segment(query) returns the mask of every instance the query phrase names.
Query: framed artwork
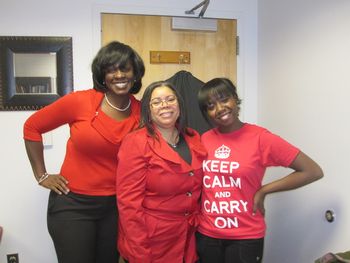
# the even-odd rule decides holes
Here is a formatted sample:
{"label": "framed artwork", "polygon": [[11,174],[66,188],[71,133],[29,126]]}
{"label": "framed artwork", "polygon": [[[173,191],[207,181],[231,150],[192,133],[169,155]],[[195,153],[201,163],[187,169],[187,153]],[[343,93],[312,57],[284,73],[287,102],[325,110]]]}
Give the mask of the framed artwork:
{"label": "framed artwork", "polygon": [[0,110],[5,111],[36,110],[41,108],[51,103],[69,92],[73,91],[72,37],[52,37],[0,36]]}

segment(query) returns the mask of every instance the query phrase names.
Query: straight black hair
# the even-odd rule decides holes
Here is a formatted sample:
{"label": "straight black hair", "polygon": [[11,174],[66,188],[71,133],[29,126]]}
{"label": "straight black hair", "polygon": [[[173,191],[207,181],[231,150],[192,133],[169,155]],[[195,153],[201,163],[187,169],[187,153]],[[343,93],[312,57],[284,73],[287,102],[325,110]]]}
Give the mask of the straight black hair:
{"label": "straight black hair", "polygon": [[144,63],[142,59],[134,49],[127,45],[117,41],[114,41],[101,48],[93,60],[91,68],[94,87],[94,89],[105,93],[108,89],[104,83],[105,76],[109,68],[113,66],[123,70],[126,67],[128,62],[132,64],[134,76],[135,81],[133,86],[130,91],[131,94],[135,94],[139,92],[142,86],[142,78],[145,72],[145,68]]}
{"label": "straight black hair", "polygon": [[232,81],[226,78],[214,78],[206,83],[202,86],[198,93],[198,99],[199,107],[203,116],[207,121],[209,123],[211,123],[207,113],[207,108],[210,98],[214,97],[215,98],[221,98],[230,96],[234,98],[235,99],[238,106],[241,104],[241,100],[238,95],[236,86],[232,83]]}
{"label": "straight black hair", "polygon": [[174,93],[177,99],[180,111],[180,114],[177,120],[176,125],[180,133],[185,134],[185,133],[191,136],[193,135],[187,128],[187,117],[184,101],[182,97],[178,92],[173,84],[169,82],[165,81],[158,81],[150,84],[145,90],[143,96],[141,100],[141,116],[140,127],[146,127],[149,134],[153,137],[157,136],[156,135],[152,122],[151,113],[150,107],[151,107],[150,103],[152,94],[154,90],[160,87],[164,86],[170,88]]}

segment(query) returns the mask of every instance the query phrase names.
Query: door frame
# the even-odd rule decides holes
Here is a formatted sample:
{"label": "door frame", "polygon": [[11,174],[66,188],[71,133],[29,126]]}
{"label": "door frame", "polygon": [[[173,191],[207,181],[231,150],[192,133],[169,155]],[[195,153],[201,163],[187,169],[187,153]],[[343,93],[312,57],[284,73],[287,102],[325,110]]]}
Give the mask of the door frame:
{"label": "door frame", "polygon": [[[256,97],[247,105],[248,100],[246,100],[246,83],[250,83],[252,78],[245,74],[245,51],[246,41],[244,32],[245,24],[245,12],[219,11],[211,11],[207,10],[205,17],[207,18],[222,19],[233,19],[237,20],[237,36],[239,36],[239,54],[237,54],[237,84],[240,98],[245,102],[241,107],[240,118],[244,121],[246,121],[246,116],[251,116],[249,122],[256,122],[257,117],[257,99]],[[184,8],[170,8],[162,7],[154,8],[153,6],[151,11],[149,6],[144,6],[140,5],[136,6],[117,3],[119,4],[95,4],[92,8],[92,43],[92,56],[97,53],[101,46],[101,17],[102,13],[128,14],[131,15],[145,15],[166,16],[189,17],[197,17],[196,15],[184,16]],[[247,108],[251,108],[252,114],[247,112]],[[256,73],[256,70],[252,71]]]}

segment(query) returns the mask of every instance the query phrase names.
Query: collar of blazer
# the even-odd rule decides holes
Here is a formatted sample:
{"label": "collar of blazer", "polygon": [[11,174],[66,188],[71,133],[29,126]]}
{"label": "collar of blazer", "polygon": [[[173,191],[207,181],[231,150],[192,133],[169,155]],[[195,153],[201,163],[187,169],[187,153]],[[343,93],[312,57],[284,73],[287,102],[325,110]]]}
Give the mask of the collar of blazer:
{"label": "collar of blazer", "polygon": [[191,170],[200,168],[202,164],[203,159],[206,157],[207,153],[204,147],[200,142],[200,137],[198,133],[191,129],[190,130],[195,135],[191,136],[185,134],[183,135],[186,142],[192,155],[192,164],[188,165],[179,155],[176,151],[169,146],[165,139],[163,139],[159,131],[156,130],[156,133],[159,139],[159,140],[153,138],[152,136],[148,135],[147,140],[148,140],[148,144],[153,152],[159,156],[163,159],[168,161],[174,163],[184,166],[185,170]]}

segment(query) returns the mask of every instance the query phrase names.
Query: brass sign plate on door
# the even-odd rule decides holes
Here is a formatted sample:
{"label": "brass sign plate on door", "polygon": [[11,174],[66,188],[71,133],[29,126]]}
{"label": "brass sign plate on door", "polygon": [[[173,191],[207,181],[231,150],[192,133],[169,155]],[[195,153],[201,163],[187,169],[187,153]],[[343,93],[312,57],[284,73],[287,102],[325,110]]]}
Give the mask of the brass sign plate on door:
{"label": "brass sign plate on door", "polygon": [[190,52],[184,51],[150,51],[150,63],[153,64],[171,63],[174,64],[190,64]]}

